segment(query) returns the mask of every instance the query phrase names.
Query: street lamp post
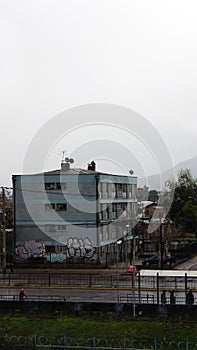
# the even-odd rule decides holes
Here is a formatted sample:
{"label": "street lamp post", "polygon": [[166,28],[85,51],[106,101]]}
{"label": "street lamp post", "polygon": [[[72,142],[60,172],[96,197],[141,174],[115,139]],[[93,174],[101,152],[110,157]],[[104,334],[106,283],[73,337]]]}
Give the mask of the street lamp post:
{"label": "street lamp post", "polygon": [[121,243],[122,245],[122,241],[120,240],[119,240],[115,243],[117,243],[116,251],[117,255],[116,256],[117,276],[117,302],[119,303],[120,298],[119,297],[119,267],[118,258],[119,248],[118,248]]}
{"label": "street lamp post", "polygon": [[99,213],[99,187],[98,189],[99,183],[99,176],[97,175],[95,176],[96,182],[96,260],[98,265],[100,262],[100,230]]}
{"label": "street lamp post", "polygon": [[160,241],[160,267],[162,271],[163,268],[163,229],[162,225],[161,214],[160,215],[160,225],[159,229]]}
{"label": "street lamp post", "polygon": [[6,238],[5,223],[6,225],[5,218],[5,189],[6,188],[2,187],[2,225],[1,229],[2,233],[2,268],[4,275],[6,272]]}
{"label": "street lamp post", "polygon": [[128,269],[128,237],[129,229],[130,225],[128,223],[126,226],[127,230],[126,237],[126,244],[125,248],[126,258],[126,273]]}
{"label": "street lamp post", "polygon": [[133,263],[132,261],[133,268],[132,279],[132,283],[133,299],[133,317],[134,319],[136,315],[135,308],[136,304],[135,299],[135,242],[136,244],[135,237],[136,239],[135,234],[134,232],[133,237]]}

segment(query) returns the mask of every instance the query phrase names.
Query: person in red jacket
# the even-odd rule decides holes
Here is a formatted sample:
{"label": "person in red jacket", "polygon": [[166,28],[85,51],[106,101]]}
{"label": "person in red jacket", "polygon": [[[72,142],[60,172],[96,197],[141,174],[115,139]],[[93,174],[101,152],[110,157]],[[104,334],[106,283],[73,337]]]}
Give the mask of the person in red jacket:
{"label": "person in red jacket", "polygon": [[19,294],[19,300],[21,301],[26,299],[26,295],[24,289],[25,288],[22,288]]}

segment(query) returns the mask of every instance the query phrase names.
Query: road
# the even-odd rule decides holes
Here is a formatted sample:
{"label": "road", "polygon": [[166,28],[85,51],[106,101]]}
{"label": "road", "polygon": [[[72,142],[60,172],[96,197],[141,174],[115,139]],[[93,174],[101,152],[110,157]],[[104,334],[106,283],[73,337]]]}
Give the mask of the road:
{"label": "road", "polygon": [[177,266],[176,265],[176,269],[183,270],[197,270],[197,256],[193,258],[182,263]]}
{"label": "road", "polygon": [[[127,276],[127,288],[102,288],[102,286],[95,288],[86,288],[84,285],[84,288],[74,287],[76,288],[68,287],[43,287],[45,286],[37,287],[25,287],[26,293],[30,300],[37,300],[54,298],[54,301],[57,297],[60,301],[75,302],[85,301],[94,302],[114,302],[121,301],[123,302],[127,300],[131,301],[133,296],[133,292],[132,287],[129,288],[129,284],[131,285],[131,281]],[[0,299],[7,298],[10,300],[18,300],[18,295],[21,287],[15,288],[14,286],[11,288],[3,286],[0,289]],[[157,298],[157,294],[155,288],[152,289],[151,284],[147,290],[141,290],[141,296],[142,302],[156,302]],[[197,269],[197,257],[195,257],[187,261],[176,266],[175,270],[193,270]],[[184,303],[185,294],[180,291],[177,295],[177,303]],[[136,301],[139,297],[137,288],[136,289]],[[169,293],[167,293],[167,297],[169,300]],[[183,287],[184,289],[184,282],[182,282]],[[124,271],[120,269],[120,273]],[[112,270],[107,273],[112,273]],[[172,288],[169,284],[168,287]],[[148,287],[147,283],[145,287]]]}
{"label": "road", "polygon": [[[44,299],[48,300],[74,302],[84,301],[93,302],[117,302],[118,298],[126,301],[128,293],[130,296],[132,291],[126,290],[113,289],[103,290],[101,288],[93,289],[76,289],[68,288],[70,289],[54,288],[38,288],[40,289],[32,288],[26,288],[25,290],[28,300],[44,300]],[[11,288],[13,289],[6,289],[0,290],[0,299],[14,300],[18,300],[18,296],[21,289]]]}

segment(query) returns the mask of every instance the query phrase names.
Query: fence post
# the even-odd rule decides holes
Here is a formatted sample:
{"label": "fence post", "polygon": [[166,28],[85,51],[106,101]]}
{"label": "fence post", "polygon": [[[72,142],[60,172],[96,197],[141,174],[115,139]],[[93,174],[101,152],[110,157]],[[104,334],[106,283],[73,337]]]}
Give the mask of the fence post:
{"label": "fence post", "polygon": [[48,278],[48,285],[50,288],[51,284],[51,276],[49,271]]}
{"label": "fence post", "polygon": [[64,335],[64,349],[66,349],[66,335]]}
{"label": "fence post", "polygon": [[149,301],[149,295],[147,291],[147,305]]}
{"label": "fence post", "polygon": [[139,271],[138,276],[138,292],[139,304],[141,304],[141,276]]}
{"label": "fence post", "polygon": [[89,274],[89,287],[93,286],[92,285],[92,276],[93,275]]}
{"label": "fence post", "polygon": [[156,281],[157,295],[157,304],[159,304],[159,274],[157,271]]}
{"label": "fence post", "polygon": [[157,350],[157,339],[155,337],[154,342],[154,350]]}
{"label": "fence post", "polygon": [[95,338],[94,336],[93,338],[93,349],[95,350],[96,343]]}
{"label": "fence post", "polygon": [[35,347],[36,349],[37,345],[37,339],[36,334],[35,334],[32,339],[33,344]]}
{"label": "fence post", "polygon": [[123,341],[123,350],[127,349],[126,348],[126,340],[124,336]]}
{"label": "fence post", "polygon": [[185,273],[185,299],[186,301],[187,289],[187,273]]}

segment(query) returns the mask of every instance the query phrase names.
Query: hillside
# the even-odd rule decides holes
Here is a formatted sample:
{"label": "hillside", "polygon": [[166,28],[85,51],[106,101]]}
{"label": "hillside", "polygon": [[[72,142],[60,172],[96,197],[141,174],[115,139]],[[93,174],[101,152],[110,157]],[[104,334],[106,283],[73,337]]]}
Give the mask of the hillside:
{"label": "hillside", "polygon": [[138,187],[144,187],[144,185],[148,186],[151,189],[161,190],[165,185],[166,181],[172,178],[172,176],[173,172],[176,176],[181,169],[186,169],[186,168],[190,169],[193,177],[197,177],[197,157],[194,157],[190,159],[182,162],[181,162],[174,167],[174,169],[170,169],[160,175],[160,174],[151,175],[146,178],[139,178],[138,181]]}

